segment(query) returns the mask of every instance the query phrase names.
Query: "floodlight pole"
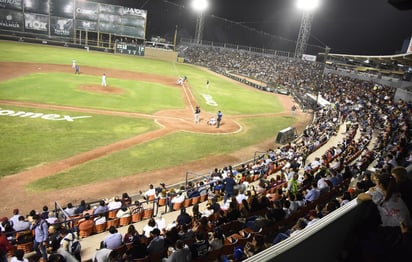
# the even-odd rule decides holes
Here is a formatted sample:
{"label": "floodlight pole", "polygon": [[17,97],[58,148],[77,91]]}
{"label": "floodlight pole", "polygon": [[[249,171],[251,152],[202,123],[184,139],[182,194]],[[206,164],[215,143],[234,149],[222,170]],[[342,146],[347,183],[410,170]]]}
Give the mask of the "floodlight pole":
{"label": "floodlight pole", "polygon": [[198,11],[197,18],[196,27],[195,36],[195,40],[196,44],[200,44],[202,40],[203,36],[204,22],[204,11]]}
{"label": "floodlight pole", "polygon": [[321,94],[321,90],[323,89],[323,85],[325,78],[325,72],[327,63],[327,59],[330,51],[332,49],[328,46],[326,46],[325,49],[324,59],[323,63],[322,74],[321,81],[318,85],[317,92],[316,106],[318,106],[320,94]]}
{"label": "floodlight pole", "polygon": [[313,12],[309,11],[303,11],[300,28],[296,45],[295,52],[295,58],[300,59],[301,59],[303,54],[305,53],[310,34],[312,24],[313,16]]}

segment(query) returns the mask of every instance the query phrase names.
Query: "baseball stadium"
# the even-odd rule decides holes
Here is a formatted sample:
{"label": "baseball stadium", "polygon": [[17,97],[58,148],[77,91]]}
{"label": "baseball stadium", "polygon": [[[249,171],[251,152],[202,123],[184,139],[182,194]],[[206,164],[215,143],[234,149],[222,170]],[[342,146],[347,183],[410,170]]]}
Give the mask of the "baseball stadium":
{"label": "baseball stadium", "polygon": [[[170,39],[145,35],[151,12],[147,10],[89,0],[0,0],[0,143],[0,186],[2,194],[0,244],[0,255],[7,261],[54,261],[279,261],[306,259],[325,261],[378,261],[410,255],[412,235],[412,183],[410,179],[412,156],[410,137],[412,51],[392,56],[362,56],[335,54],[326,49],[297,43],[295,52],[212,42],[201,39],[201,16],[197,21],[195,39],[178,36],[178,28]],[[381,185],[382,196],[390,196],[377,204],[370,189]],[[398,210],[395,215],[383,214],[378,205]],[[396,183],[397,192],[392,198],[388,183]],[[81,244],[81,251],[71,251],[75,239]],[[137,231],[131,239],[126,239],[131,227]],[[192,233],[190,238],[182,238],[184,228]],[[385,241],[396,244],[376,250]],[[382,68],[378,64],[389,63],[393,66]],[[191,219],[182,223],[184,213]],[[113,246],[114,236],[121,241]]]}

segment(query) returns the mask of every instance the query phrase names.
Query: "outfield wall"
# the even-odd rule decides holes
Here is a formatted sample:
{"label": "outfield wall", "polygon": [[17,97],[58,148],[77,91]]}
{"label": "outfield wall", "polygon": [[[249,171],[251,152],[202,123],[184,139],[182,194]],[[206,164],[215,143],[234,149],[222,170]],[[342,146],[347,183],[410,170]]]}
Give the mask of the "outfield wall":
{"label": "outfield wall", "polygon": [[154,48],[146,47],[144,53],[145,51],[144,55],[145,57],[150,58],[168,61],[174,62],[178,61],[177,60],[178,53],[174,51],[165,49],[158,48]]}

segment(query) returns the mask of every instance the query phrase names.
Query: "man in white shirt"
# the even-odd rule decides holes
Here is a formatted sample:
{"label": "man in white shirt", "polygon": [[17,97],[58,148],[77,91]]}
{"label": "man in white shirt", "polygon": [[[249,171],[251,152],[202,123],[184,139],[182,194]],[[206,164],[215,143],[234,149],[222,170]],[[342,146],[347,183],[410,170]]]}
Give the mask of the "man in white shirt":
{"label": "man in white shirt", "polygon": [[143,195],[144,199],[148,200],[151,197],[149,196],[154,196],[156,195],[156,191],[152,183],[151,185],[150,183],[149,188]]}
{"label": "man in white shirt", "polygon": [[73,207],[72,203],[68,203],[67,208],[64,209],[64,211],[66,215],[66,216],[70,217],[68,216],[74,216],[75,214],[75,209],[77,208]]}
{"label": "man in white shirt", "polygon": [[18,222],[20,216],[19,213],[19,208],[18,210],[17,208],[13,210],[13,215],[9,220],[11,224],[13,227],[14,229],[14,224]]}
{"label": "man in white shirt", "polygon": [[19,216],[19,217],[18,221],[14,223],[13,228],[15,231],[19,231],[28,230],[30,228],[30,224],[29,222],[25,220],[24,216]]}
{"label": "man in white shirt", "polygon": [[122,203],[119,197],[116,196],[115,198],[110,201],[109,202],[107,206],[109,211],[112,210],[120,209],[122,205]]}

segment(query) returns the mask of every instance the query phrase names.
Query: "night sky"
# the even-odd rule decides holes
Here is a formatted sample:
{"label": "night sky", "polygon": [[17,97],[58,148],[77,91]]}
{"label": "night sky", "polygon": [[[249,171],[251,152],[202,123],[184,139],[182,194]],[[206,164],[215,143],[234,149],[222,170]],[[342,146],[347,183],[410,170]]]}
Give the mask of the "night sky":
{"label": "night sky", "polygon": [[[412,35],[412,10],[399,10],[388,3],[388,0],[321,0],[321,6],[315,12],[313,20],[307,53],[323,52],[325,46],[329,46],[332,53],[375,55],[389,55],[399,53],[405,40],[409,40]],[[295,47],[301,20],[301,13],[295,6],[295,0],[209,0],[211,6],[205,13],[205,25],[203,33],[203,40],[225,43],[231,43],[243,45],[289,51],[293,52]],[[155,36],[160,36],[172,42],[176,26],[178,26],[178,37],[194,38],[196,23],[196,15],[190,6],[191,0],[120,0],[116,1],[104,0],[98,0],[94,2],[102,2],[148,10],[146,39]]]}

